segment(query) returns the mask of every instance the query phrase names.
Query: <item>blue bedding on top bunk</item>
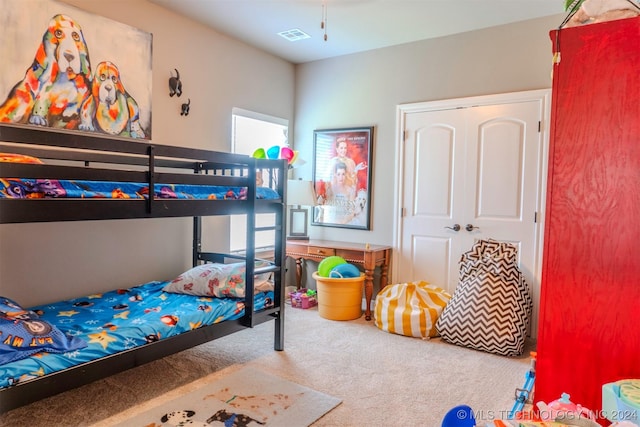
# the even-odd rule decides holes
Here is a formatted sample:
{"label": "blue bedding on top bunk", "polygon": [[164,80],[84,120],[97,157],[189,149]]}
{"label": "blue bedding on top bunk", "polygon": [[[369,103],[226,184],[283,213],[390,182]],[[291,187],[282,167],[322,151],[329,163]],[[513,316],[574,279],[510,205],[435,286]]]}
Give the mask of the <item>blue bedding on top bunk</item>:
{"label": "blue bedding on top bunk", "polygon": [[[77,180],[64,180],[0,178],[0,198],[95,198],[146,199],[149,195],[149,188],[147,183],[135,183]],[[228,186],[215,186],[180,184],[155,184],[154,189],[155,199],[205,199],[226,200],[246,199],[246,187]],[[278,199],[279,195],[276,191],[267,187],[256,187],[256,195],[257,199]]]}
{"label": "blue bedding on top bunk", "polygon": [[[244,310],[244,299],[202,297],[164,292],[163,287],[169,283],[155,281],[143,285],[30,308],[42,319],[52,324],[71,337],[79,338],[88,344],[85,348],[59,354],[43,352],[24,359],[0,365],[0,388],[6,387],[83,363],[166,338],[207,325],[242,317]],[[274,295],[271,291],[254,295],[254,309],[259,310],[272,305]]]}

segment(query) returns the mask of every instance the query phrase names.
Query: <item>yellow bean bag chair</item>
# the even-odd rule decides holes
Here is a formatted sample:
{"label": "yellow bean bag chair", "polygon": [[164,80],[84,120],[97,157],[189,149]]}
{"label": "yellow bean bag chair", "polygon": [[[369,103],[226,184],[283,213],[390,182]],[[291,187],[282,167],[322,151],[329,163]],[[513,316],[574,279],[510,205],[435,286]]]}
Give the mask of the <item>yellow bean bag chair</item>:
{"label": "yellow bean bag chair", "polygon": [[451,297],[445,290],[423,281],[415,283],[405,283],[386,286],[376,297],[374,314],[376,326],[383,331],[408,336],[425,338],[437,336],[436,322]]}

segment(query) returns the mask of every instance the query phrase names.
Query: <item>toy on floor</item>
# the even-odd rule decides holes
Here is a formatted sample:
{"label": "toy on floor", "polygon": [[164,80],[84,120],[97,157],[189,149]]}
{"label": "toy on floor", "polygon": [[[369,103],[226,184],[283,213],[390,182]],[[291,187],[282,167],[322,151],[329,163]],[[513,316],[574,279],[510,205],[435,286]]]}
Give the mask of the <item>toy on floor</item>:
{"label": "toy on floor", "polygon": [[[624,379],[615,382],[604,384],[602,388],[602,407],[604,415],[611,421],[625,421],[632,427],[640,426],[640,379]],[[619,423],[620,426],[624,425]]]}
{"label": "toy on floor", "polygon": [[570,395],[566,393],[562,393],[561,398],[546,404],[543,402],[539,402],[535,405],[538,406],[540,418],[544,421],[549,421],[567,419],[567,420],[572,419],[586,418],[595,422],[596,421],[592,411],[570,401]]}
{"label": "toy on floor", "polygon": [[291,302],[291,306],[297,308],[306,309],[314,307],[317,305],[317,293],[315,290],[304,288],[299,289],[299,290],[289,293]]}
{"label": "toy on floor", "polygon": [[523,409],[525,404],[530,401],[531,396],[535,380],[535,369],[537,352],[530,352],[531,360],[530,370],[525,375],[525,382],[522,388],[516,388],[516,400],[512,409],[508,415],[508,419],[514,419]]}
{"label": "toy on floor", "polygon": [[449,410],[443,419],[441,427],[472,427],[476,426],[475,418],[473,413],[472,408],[466,405],[459,405]]}

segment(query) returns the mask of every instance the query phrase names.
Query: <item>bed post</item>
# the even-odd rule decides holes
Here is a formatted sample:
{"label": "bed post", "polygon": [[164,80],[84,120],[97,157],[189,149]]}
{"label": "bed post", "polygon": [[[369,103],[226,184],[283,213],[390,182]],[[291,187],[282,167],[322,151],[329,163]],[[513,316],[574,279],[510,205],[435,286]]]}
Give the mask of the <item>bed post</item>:
{"label": "bed post", "polygon": [[155,179],[156,181],[155,172],[155,154],[153,146],[149,146],[147,150],[148,156],[148,186],[149,192],[147,202],[147,211],[150,215],[152,213],[152,209],[155,201]]}
{"label": "bed post", "polygon": [[256,205],[256,158],[251,158],[248,164],[247,177],[249,181],[246,198],[249,203],[246,214],[246,228],[245,253],[246,271],[245,276],[246,286],[245,291],[244,324],[250,327],[254,327],[254,275],[256,255],[256,216],[257,212]]}
{"label": "bed post", "polygon": [[198,265],[201,249],[202,244],[201,239],[202,224],[201,223],[201,217],[193,217],[193,236],[192,259],[192,266],[194,267]]}
{"label": "bed post", "polygon": [[286,254],[285,249],[286,237],[286,225],[285,221],[287,204],[286,199],[287,190],[286,186],[287,182],[287,165],[285,162],[278,176],[277,189],[282,198],[282,203],[276,213],[276,223],[281,225],[275,234],[275,249],[274,254],[275,258],[279,263],[279,268],[276,279],[280,284],[274,289],[279,289],[279,294],[275,295],[276,300],[275,303],[280,309],[275,320],[274,333],[274,350],[279,351],[284,350],[284,331],[286,290],[285,275]]}

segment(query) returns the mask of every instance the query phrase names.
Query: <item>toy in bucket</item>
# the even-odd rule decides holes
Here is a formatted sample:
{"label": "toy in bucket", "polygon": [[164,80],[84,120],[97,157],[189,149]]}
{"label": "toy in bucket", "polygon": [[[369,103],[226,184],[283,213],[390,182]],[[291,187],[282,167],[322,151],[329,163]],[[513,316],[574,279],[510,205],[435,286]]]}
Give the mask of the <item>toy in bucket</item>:
{"label": "toy in bucket", "polygon": [[323,259],[318,265],[317,275],[321,277],[338,278],[355,278],[360,277],[361,273],[357,266],[349,263],[343,258],[339,256],[330,256]]}
{"label": "toy in bucket", "polygon": [[353,264],[345,263],[346,264],[341,264],[334,267],[329,273],[328,277],[335,278],[352,278],[359,277],[361,273],[357,266]]}
{"label": "toy in bucket", "polygon": [[345,259],[339,256],[330,256],[325,258],[318,264],[318,268],[317,272],[320,277],[329,277],[331,271],[336,267],[343,264],[347,263]]}

